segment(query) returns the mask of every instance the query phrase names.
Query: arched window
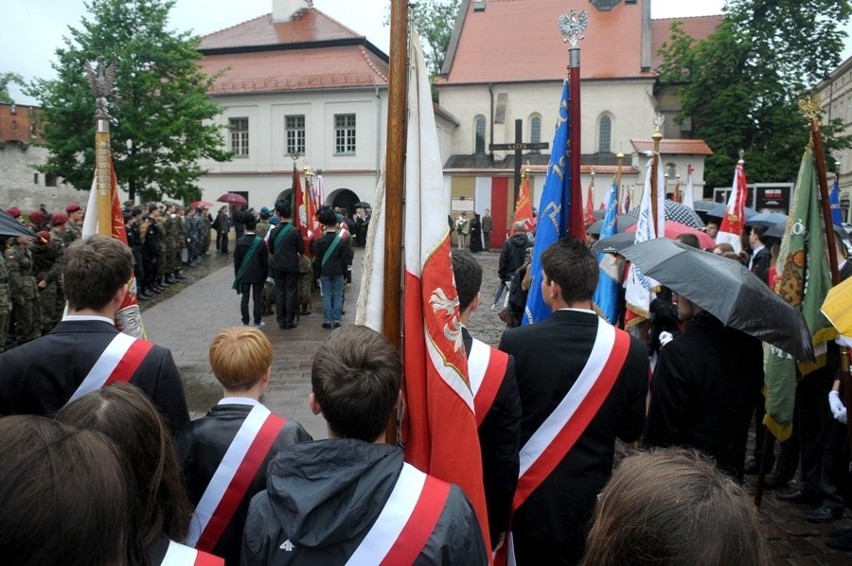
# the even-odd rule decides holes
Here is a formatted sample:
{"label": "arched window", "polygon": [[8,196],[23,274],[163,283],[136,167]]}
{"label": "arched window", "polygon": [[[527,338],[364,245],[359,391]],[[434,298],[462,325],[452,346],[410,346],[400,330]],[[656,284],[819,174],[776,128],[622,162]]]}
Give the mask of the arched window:
{"label": "arched window", "polygon": [[485,146],[486,124],[485,117],[481,115],[477,115],[475,118],[475,153],[485,153]]}
{"label": "arched window", "polygon": [[599,121],[599,139],[598,152],[611,153],[612,125],[610,117],[607,115],[602,115]]}
{"label": "arched window", "polygon": [[541,143],[541,115],[535,114],[530,117],[530,142],[535,143]]}

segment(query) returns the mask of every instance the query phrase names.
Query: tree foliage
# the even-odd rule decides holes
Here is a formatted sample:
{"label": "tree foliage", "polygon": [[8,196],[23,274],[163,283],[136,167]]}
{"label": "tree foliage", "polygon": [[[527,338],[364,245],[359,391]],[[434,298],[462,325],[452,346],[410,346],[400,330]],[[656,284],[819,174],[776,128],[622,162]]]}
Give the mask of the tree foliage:
{"label": "tree foliage", "polygon": [[14,72],[0,72],[0,103],[15,104],[9,92],[9,84],[14,83],[21,85],[25,84],[22,76]]}
{"label": "tree foliage", "polygon": [[[802,152],[809,139],[808,121],[799,113],[797,102],[839,65],[845,32],[841,29],[852,13],[849,0],[728,0],[724,9],[724,19],[715,31],[703,41],[697,42],[687,35],[678,24],[673,25],[671,39],[662,48],[661,85],[676,88],[682,96],[682,110],[678,119],[692,118],[692,137],[704,139],[715,153],[706,160],[705,181],[713,187],[730,185],[739,150],[744,149],[747,175],[751,182],[795,181]],[[826,150],[852,146],[849,138],[837,135],[843,125],[836,121],[824,127]]]}
{"label": "tree foliage", "polygon": [[231,155],[223,149],[220,127],[209,123],[221,110],[207,94],[213,80],[202,73],[199,66],[198,38],[167,29],[168,17],[175,0],[93,0],[86,5],[88,16],[83,18],[79,28],[69,27],[70,37],[64,37],[64,47],[57,49],[53,67],[57,72],[57,80],[35,80],[27,92],[42,104],[43,133],[50,156],[43,170],[61,177],[78,189],[90,189],[94,168],[95,102],[86,78],[85,64],[103,55],[107,62],[115,55],[116,73],[112,95],[108,98],[111,121],[111,143],[119,182],[139,190],[145,199],[160,199],[164,194],[174,198],[193,199],[201,196],[196,181],[203,171],[198,164],[200,157],[222,161]]}
{"label": "tree foliage", "polygon": [[[422,0],[410,5],[409,18],[419,34],[423,45],[424,57],[429,70],[429,74],[433,77],[440,74],[448,50],[461,0]],[[390,14],[389,9],[387,10],[384,24],[388,26]]]}

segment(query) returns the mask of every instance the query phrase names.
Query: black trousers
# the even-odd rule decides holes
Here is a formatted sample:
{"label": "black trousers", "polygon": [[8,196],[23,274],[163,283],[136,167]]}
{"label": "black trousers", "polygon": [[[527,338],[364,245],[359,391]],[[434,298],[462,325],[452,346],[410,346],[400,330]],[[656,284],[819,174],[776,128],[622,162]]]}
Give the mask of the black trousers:
{"label": "black trousers", "polygon": [[263,307],[263,290],[264,282],[240,282],[241,298],[241,302],[240,306],[242,321],[244,325],[250,323],[249,312],[249,296],[251,293],[253,300],[253,320],[256,325],[261,322]]}
{"label": "black trousers", "polygon": [[299,272],[284,272],[276,270],[272,270],[273,277],[275,284],[275,292],[276,320],[279,326],[293,323],[295,318],[297,305],[298,286]]}

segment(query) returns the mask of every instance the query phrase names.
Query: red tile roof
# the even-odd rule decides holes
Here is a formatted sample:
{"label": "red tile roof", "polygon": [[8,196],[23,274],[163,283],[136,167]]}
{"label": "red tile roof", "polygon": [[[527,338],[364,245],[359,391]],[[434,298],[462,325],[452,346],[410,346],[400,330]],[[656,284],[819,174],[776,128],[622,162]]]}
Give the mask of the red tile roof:
{"label": "red tile roof", "polygon": [[210,75],[227,68],[215,81],[210,91],[213,95],[316,89],[382,86],[387,85],[388,63],[363,46],[342,46],[325,48],[259,52],[206,56],[201,62],[202,71]]}
{"label": "red tile roof", "polygon": [[474,2],[469,3],[448,76],[442,81],[448,84],[558,80],[565,78],[568,61],[568,47],[563,42],[557,23],[559,15],[572,8],[586,10],[589,18],[585,39],[580,41],[581,55],[581,78],[596,79],[652,76],[641,69],[641,57],[642,5],[619,4],[609,12],[600,12],[586,0],[487,0],[484,11],[474,11]]}
{"label": "red tile roof", "polygon": [[332,89],[383,86],[388,82],[388,57],[359,34],[314,8],[306,8],[288,21],[273,22],[271,13],[200,38],[200,50],[205,56],[201,62],[202,70],[209,75],[222,71],[210,91],[213,95],[271,92],[294,90]]}
{"label": "red tile roof", "polygon": [[271,13],[202,37],[200,47],[202,51],[220,49],[283,45],[365,37],[314,8],[306,8],[297,13],[297,17],[290,20],[273,23]]}
{"label": "red tile roof", "polygon": [[[660,153],[664,155],[674,155],[678,154],[689,155],[712,155],[713,151],[709,147],[703,140],[697,139],[662,139],[660,145]],[[653,151],[654,143],[652,139],[632,139],[631,142],[635,150],[640,153]]]}
{"label": "red tile roof", "polygon": [[672,18],[652,20],[652,47],[653,69],[659,69],[663,59],[657,54],[664,43],[668,43],[671,37],[671,24],[676,21],[680,22],[683,30],[689,35],[697,40],[704,39],[712,33],[723,19],[723,15],[712,15],[707,16],[680,18]]}

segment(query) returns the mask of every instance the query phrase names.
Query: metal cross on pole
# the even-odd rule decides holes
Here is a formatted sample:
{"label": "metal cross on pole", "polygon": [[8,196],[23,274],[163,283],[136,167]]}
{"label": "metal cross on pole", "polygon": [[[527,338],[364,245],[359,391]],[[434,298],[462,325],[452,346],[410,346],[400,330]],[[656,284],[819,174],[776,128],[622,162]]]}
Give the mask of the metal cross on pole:
{"label": "metal cross on pole", "polygon": [[549,148],[549,143],[545,142],[522,142],[522,119],[515,119],[515,139],[514,143],[502,144],[490,144],[488,148],[492,151],[514,151],[514,194],[513,203],[517,203],[521,182],[521,170],[522,154],[523,150],[540,150]]}

